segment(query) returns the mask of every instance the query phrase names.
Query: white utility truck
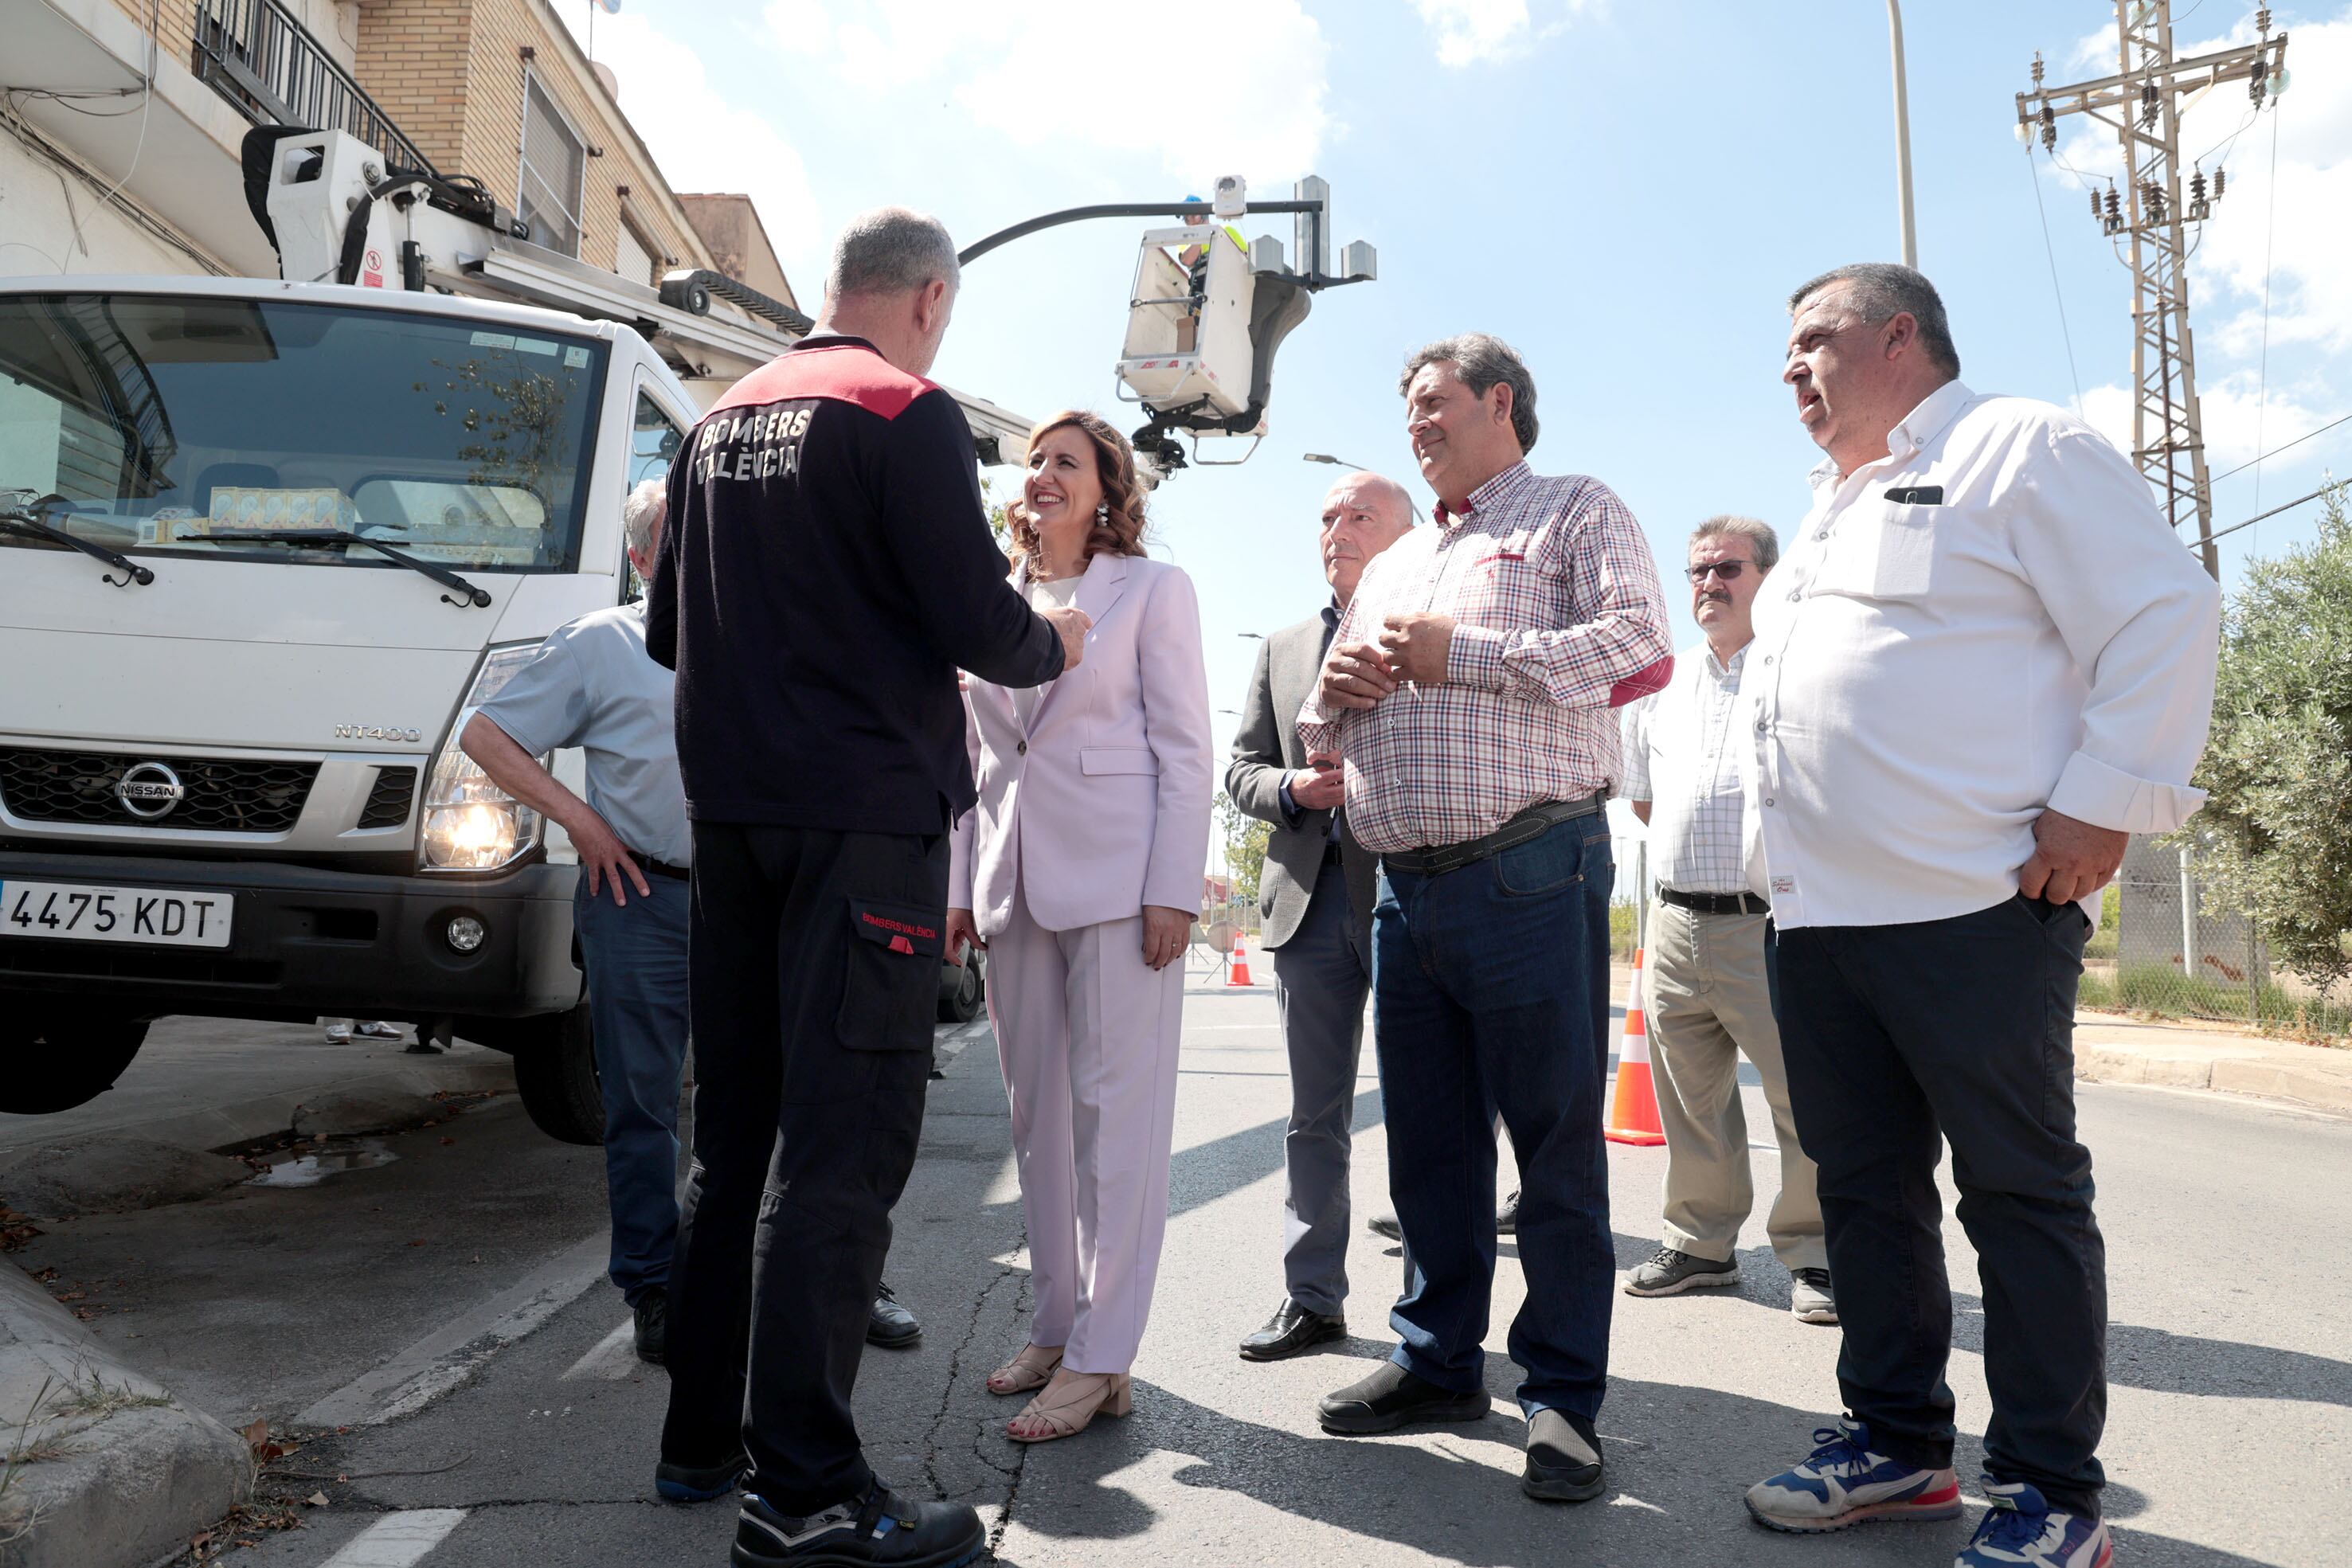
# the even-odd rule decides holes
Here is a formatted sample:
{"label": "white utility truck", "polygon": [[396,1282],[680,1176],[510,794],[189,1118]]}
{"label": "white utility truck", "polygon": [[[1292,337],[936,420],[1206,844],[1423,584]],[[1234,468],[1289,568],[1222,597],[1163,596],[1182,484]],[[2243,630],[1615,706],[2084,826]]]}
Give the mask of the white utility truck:
{"label": "white utility truck", "polygon": [[[714,273],[673,273],[656,291],[540,247],[475,185],[383,170],[380,152],[343,132],[268,130],[247,141],[247,197],[280,252],[281,279],[43,277],[0,280],[0,1111],[39,1113],[79,1104],[113,1083],[158,1016],[191,1014],[306,1021],[323,1014],[403,1020],[510,1051],[530,1115],[556,1137],[596,1143],[602,1122],[570,910],[577,866],[562,833],[494,788],[456,745],[465,720],[558,624],[632,594],[620,510],[633,483],[663,473],[702,403],[809,328],[798,312]],[[983,460],[1016,454],[1026,422],[964,398]]]}

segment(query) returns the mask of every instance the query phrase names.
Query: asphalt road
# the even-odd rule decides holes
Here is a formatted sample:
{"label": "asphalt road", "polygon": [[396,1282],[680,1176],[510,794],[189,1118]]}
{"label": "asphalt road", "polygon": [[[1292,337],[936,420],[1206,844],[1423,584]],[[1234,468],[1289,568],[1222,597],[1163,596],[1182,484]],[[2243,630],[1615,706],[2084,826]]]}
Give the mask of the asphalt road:
{"label": "asphalt road", "polygon": [[[1969,1524],[1885,1526],[1813,1542],[1765,1534],[1744,1519],[1740,1489],[1800,1457],[1834,1403],[1835,1333],[1793,1322],[1785,1278],[1751,1225],[1740,1289],[1656,1301],[1618,1297],[1604,1437],[1612,1488],[1603,1500],[1570,1509],[1528,1502],[1515,1489],[1521,1432],[1500,1335],[1521,1290],[1508,1246],[1498,1273],[1489,1378],[1496,1410],[1479,1425],[1354,1441],[1318,1433],[1312,1401],[1383,1354],[1394,1250],[1359,1229],[1349,1342],[1275,1366],[1240,1363],[1233,1344],[1279,1301],[1280,1145],[1287,1088],[1269,988],[1228,992],[1198,977],[1189,995],[1169,1242],[1130,1418],[1039,1448],[1011,1445],[982,1378],[1022,1340],[1026,1277],[1002,1092],[984,1035],[934,1084],[921,1160],[899,1214],[889,1278],[928,1328],[919,1349],[867,1354],[859,1399],[871,1457],[901,1489],[980,1505],[1003,1564],[1815,1563],[1946,1564]],[[601,1159],[541,1139],[509,1102],[385,1142],[395,1161],[298,1189],[247,1187],[191,1205],[53,1227],[18,1259],[96,1285],[97,1326],[120,1351],[224,1419],[338,1424],[277,1465],[273,1488],[327,1499],[225,1562],[302,1567],[723,1563],[733,1511],[661,1505],[649,1486],[664,1383],[626,1356],[619,1297],[593,1276],[599,1253]],[[2122,1564],[2325,1564],[2352,1558],[2352,1497],[2334,1484],[2352,1460],[2352,1317],[2339,1264],[2352,1225],[2352,1123],[2211,1095],[2085,1084],[2082,1121],[2095,1155],[2113,1278],[2108,1500]],[[1965,1433],[1987,1415],[1972,1258],[1948,1223],[1959,1316],[1952,1373]],[[1620,1264],[1652,1247],[1661,1152],[1612,1148]],[[1386,1153],[1369,1059],[1358,1104],[1360,1211],[1381,1204]],[[1776,1166],[1757,1152],[1760,1214]]]}

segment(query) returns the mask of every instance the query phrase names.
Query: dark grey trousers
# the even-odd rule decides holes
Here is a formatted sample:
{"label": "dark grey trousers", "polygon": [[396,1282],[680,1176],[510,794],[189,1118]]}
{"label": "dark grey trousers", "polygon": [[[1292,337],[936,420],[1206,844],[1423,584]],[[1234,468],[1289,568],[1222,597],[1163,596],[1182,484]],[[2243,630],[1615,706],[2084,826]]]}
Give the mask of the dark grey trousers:
{"label": "dark grey trousers", "polygon": [[1352,1120],[1370,977],[1365,957],[1353,946],[1348,889],[1342,867],[1328,863],[1321,870],[1303,923],[1271,957],[1292,1082],[1292,1108],[1286,1136],[1285,1272],[1289,1298],[1309,1312],[1338,1316],[1347,1293],[1346,1257],[1349,1236],[1349,1173]]}

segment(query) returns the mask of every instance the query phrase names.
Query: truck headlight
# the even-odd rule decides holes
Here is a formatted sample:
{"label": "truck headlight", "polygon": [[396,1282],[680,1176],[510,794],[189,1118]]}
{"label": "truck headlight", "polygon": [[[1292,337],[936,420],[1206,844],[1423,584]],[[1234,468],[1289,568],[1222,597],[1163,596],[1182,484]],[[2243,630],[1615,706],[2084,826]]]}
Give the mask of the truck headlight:
{"label": "truck headlight", "polygon": [[490,649],[431,768],[426,787],[420,839],[420,867],[426,871],[477,872],[499,869],[530,852],[539,842],[541,829],[539,814],[501,790],[462,750],[458,739],[474,713],[538,652],[535,642]]}

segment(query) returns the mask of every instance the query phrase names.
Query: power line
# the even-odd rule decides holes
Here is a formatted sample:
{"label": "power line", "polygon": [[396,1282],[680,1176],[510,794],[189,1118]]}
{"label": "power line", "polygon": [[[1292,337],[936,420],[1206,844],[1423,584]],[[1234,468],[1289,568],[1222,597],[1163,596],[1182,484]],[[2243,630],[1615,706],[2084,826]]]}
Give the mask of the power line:
{"label": "power line", "polygon": [[[2210,537],[2216,539],[2326,496],[2340,487],[2339,484],[2331,483],[2311,493],[2214,532]],[[2192,540],[2187,547],[2192,549],[2200,547]]]}
{"label": "power line", "polygon": [[2025,148],[2027,171],[2033,192],[2042,233],[2052,281],[2075,394],[2075,408],[2078,414],[2084,411],[2084,398],[2074,356],[2051,236],[2038,176],[2032,161],[2032,147],[2029,142]]}
{"label": "power line", "polygon": [[2271,451],[2263,453],[2215,477],[2210,483],[2216,484],[2328,431],[2347,423],[2352,423],[2352,413],[2332,421]]}

